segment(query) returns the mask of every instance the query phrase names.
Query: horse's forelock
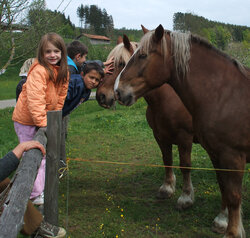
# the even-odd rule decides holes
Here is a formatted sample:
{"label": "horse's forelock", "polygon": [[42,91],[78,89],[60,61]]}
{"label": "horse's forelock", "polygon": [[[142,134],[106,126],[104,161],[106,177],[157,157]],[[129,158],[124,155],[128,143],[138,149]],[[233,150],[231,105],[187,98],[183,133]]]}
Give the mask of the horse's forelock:
{"label": "horse's forelock", "polygon": [[[171,32],[165,32],[165,34],[162,38],[160,43],[161,45],[161,53],[165,62],[167,62],[165,57],[168,57],[168,49],[167,45],[166,34],[170,33],[171,41],[171,52],[174,57],[175,64],[178,74],[182,73],[184,75],[188,72],[189,68],[188,66],[189,66],[188,62],[190,58],[190,38],[191,38],[189,33]],[[151,51],[155,44],[153,39],[154,31],[149,31],[149,32],[145,34],[142,38],[140,42],[140,53],[144,53],[147,54]]]}
{"label": "horse's forelock", "polygon": [[[154,31],[149,31],[143,36],[140,42],[140,53],[150,54],[148,53],[151,51],[155,44],[153,37],[154,35]],[[165,59],[167,55],[168,51],[167,50],[167,43],[165,35],[164,35],[161,40],[160,45],[161,43],[161,53],[165,62]]]}
{"label": "horse's forelock", "polygon": [[[121,61],[125,63],[126,64],[129,60],[131,56],[129,51],[125,48],[123,43],[120,43],[110,52],[107,58],[108,61],[111,57],[114,57],[114,66],[117,67]],[[134,51],[137,47],[137,42],[130,42]]]}

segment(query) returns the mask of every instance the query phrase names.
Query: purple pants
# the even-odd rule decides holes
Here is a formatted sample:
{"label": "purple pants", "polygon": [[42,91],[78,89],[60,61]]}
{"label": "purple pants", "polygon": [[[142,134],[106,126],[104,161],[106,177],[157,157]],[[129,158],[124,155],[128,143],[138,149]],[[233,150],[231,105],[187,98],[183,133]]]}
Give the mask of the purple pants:
{"label": "purple pants", "polygon": [[[33,189],[30,196],[30,199],[32,199],[38,196],[44,191],[45,181],[45,165],[46,163],[45,156],[44,156],[41,162],[41,164],[38,170],[37,176],[35,181],[34,184]],[[20,143],[31,140],[33,140],[33,138],[37,131],[37,127],[35,126],[24,125],[17,122],[14,122],[14,127]]]}

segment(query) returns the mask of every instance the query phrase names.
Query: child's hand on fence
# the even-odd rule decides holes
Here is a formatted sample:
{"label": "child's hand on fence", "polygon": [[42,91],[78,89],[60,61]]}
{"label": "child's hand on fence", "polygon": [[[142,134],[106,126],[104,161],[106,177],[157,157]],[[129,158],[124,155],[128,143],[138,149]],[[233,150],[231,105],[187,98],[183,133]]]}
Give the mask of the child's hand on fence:
{"label": "child's hand on fence", "polygon": [[22,156],[23,152],[28,151],[28,150],[36,148],[41,150],[42,154],[45,155],[46,153],[44,146],[39,142],[37,141],[32,140],[32,141],[23,142],[18,145],[14,148],[12,152],[16,155],[19,160]]}

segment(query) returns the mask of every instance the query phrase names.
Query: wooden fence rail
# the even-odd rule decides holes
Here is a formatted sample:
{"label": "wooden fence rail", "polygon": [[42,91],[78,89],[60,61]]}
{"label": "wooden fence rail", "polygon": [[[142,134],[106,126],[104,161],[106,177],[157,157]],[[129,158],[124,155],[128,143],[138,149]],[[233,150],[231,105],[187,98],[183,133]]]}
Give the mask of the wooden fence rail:
{"label": "wooden fence rail", "polygon": [[[25,153],[11,181],[11,188],[4,204],[6,205],[0,218],[0,238],[16,238],[23,225],[23,218],[26,208],[28,200],[30,196],[37,173],[39,167],[42,159],[42,152],[38,149],[32,149]],[[55,111],[47,113],[48,122],[47,133],[45,128],[40,128],[33,139],[36,140],[43,144],[47,151],[46,160],[46,168],[45,197],[44,211],[45,213],[45,220],[55,225],[58,225],[58,207],[57,203],[58,193],[58,162],[60,158],[61,131],[62,127],[61,120],[62,122],[62,116],[61,111]]]}

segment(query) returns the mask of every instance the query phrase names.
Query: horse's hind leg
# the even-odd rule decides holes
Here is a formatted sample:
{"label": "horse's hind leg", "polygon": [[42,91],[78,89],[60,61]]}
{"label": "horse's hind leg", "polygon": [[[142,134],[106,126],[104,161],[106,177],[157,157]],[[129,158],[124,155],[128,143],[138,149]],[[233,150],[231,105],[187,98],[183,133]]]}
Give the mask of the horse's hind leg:
{"label": "horse's hind leg", "polygon": [[[193,205],[194,201],[194,192],[192,183],[191,178],[191,173],[190,169],[187,169],[181,168],[181,170],[183,177],[183,184],[182,193],[177,202],[177,209],[182,210],[187,208]],[[191,154],[192,142],[189,143],[184,145],[178,145],[179,154],[180,160],[180,166],[183,167],[191,167]]]}
{"label": "horse's hind leg", "polygon": [[172,166],[173,161],[172,154],[172,146],[173,145],[169,144],[163,146],[161,142],[157,140],[159,146],[161,150],[162,154],[163,161],[165,166],[166,166],[165,169],[165,178],[163,183],[160,187],[157,196],[157,198],[163,199],[171,197],[174,193],[175,192],[176,178],[174,172],[172,168],[168,166]]}
{"label": "horse's hind leg", "polygon": [[[226,233],[225,234],[224,238],[246,238],[245,233],[242,222],[241,213],[241,200],[242,186],[243,172],[232,171],[228,172],[216,171],[217,178],[220,188],[222,196],[222,208],[225,212],[227,207],[228,211],[228,223],[227,228],[225,222],[227,221],[226,216],[226,212],[221,218],[217,216],[214,221],[213,228],[221,229],[222,230],[226,228]],[[244,170],[245,166],[245,158],[240,156],[233,156],[233,153],[231,152],[220,158],[220,162],[217,164],[221,164],[216,168],[226,168],[234,170]]]}

